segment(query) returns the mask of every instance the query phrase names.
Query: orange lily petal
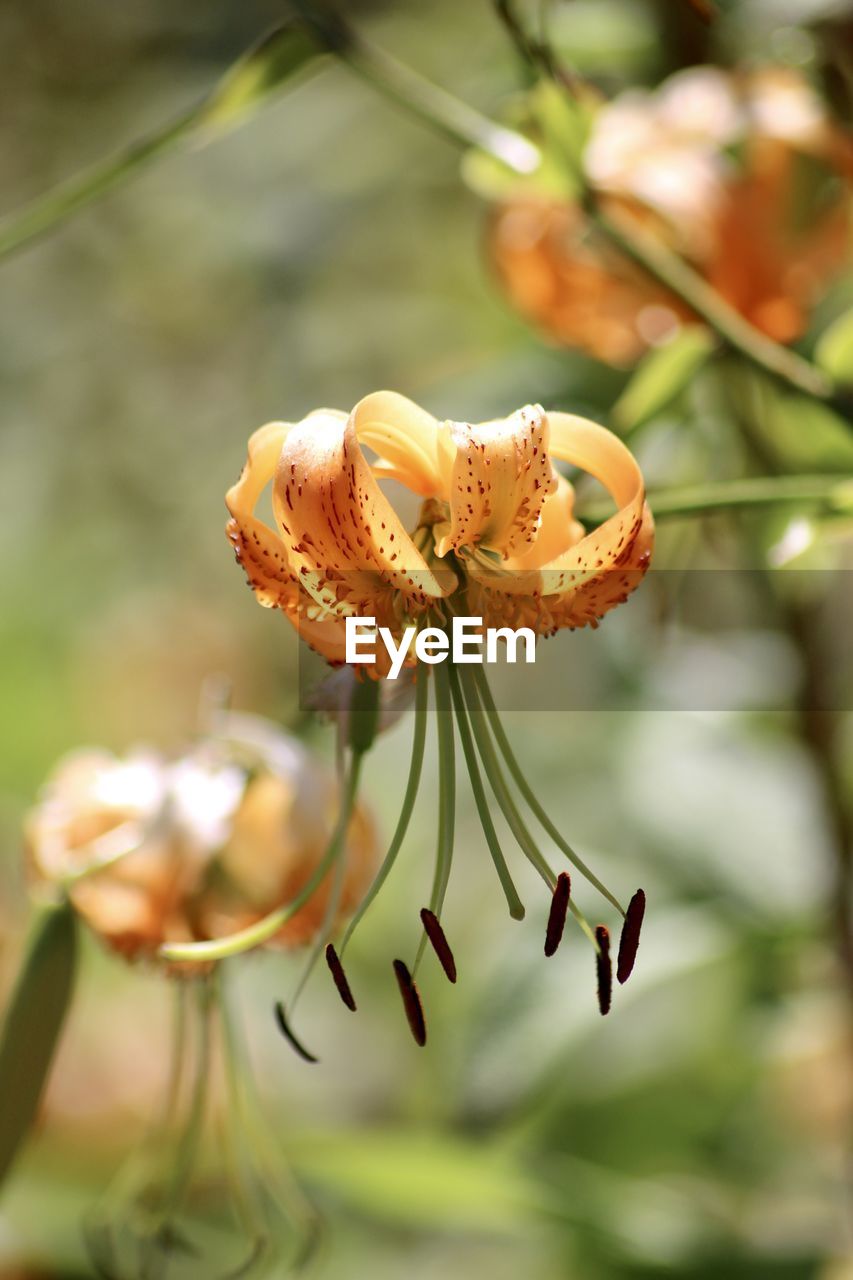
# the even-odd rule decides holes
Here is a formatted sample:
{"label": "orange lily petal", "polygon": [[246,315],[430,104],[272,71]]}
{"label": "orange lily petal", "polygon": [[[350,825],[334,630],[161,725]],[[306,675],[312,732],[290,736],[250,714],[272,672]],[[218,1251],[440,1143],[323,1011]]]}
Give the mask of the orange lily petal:
{"label": "orange lily petal", "polygon": [[395,595],[403,603],[402,613],[416,613],[427,607],[430,601],[445,594],[381,490],[359,443],[356,427],[359,407],[347,419],[326,411],[313,414],[290,430],[278,461],[273,493],[274,510],[288,547],[288,561],[305,590],[329,616],[372,615],[383,621],[399,620]]}
{"label": "orange lily petal", "polygon": [[544,501],[538,530],[534,542],[521,553],[506,564],[505,568],[520,572],[535,568],[555,558],[579,542],[585,533],[584,527],[574,516],[575,493],[573,487],[566,478],[560,475],[557,479],[557,487]]}
{"label": "orange lily petal", "polygon": [[430,414],[408,399],[394,392],[381,391],[364,397],[353,411],[356,434],[361,445],[371,448],[379,455],[379,461],[374,467],[374,473],[398,480],[411,491],[425,497],[434,496],[441,488],[438,458],[439,422]]}
{"label": "orange lily petal", "polygon": [[540,567],[545,608],[550,610],[555,628],[594,625],[610,609],[623,601],[639,583],[649,565],[655,529],[646,498],[641,470],[628,448],[611,432],[582,418],[563,413],[551,413],[552,455],[592,474],[607,488],[620,510],[568,550]]}
{"label": "orange lily petal", "polygon": [[442,558],[448,551],[479,546],[499,553],[505,558],[521,552],[534,541],[546,497],[557,490],[557,480],[548,455],[548,419],[540,406],[527,406],[505,419],[476,425],[450,422],[447,428],[455,449],[450,485],[450,523],[446,533],[443,526],[437,540],[436,553]]}
{"label": "orange lily petal", "polygon": [[266,486],[273,477],[285,438],[291,428],[289,424],[273,422],[259,428],[249,439],[248,460],[238,481],[226,494],[226,504],[231,515],[226,530],[237,557],[260,604],[268,608],[279,607],[287,611],[294,606],[298,597],[298,584],[288,562],[286,551],[278,534],[254,515],[255,507]]}

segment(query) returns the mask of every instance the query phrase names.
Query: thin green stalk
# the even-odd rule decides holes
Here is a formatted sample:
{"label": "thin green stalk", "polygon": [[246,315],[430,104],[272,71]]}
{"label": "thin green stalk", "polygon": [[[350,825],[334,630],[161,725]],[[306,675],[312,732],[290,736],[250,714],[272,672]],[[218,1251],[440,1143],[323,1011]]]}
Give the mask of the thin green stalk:
{"label": "thin green stalk", "polygon": [[461,689],[473,735],[487,779],[502,812],[520,848],[551,891],[555,886],[556,876],[524,823],[506,784],[478,699],[470,671],[464,670],[457,675]]}
{"label": "thin green stalk", "polygon": [[192,1101],[187,1126],[180,1140],[179,1149],[164,1210],[164,1216],[178,1209],[188,1186],[198,1150],[207,1100],[210,1070],[211,1046],[211,1022],[213,1003],[211,974],[197,980],[194,993],[197,1036],[197,1059],[194,1072]]}
{"label": "thin green stalk", "polygon": [[0,260],[52,230],[77,212],[121,185],[159,157],[176,149],[196,127],[206,104],[201,102],[157,132],[135,141],[115,155],[100,162],[90,169],[69,179],[16,214],[10,215],[0,226]]}
{"label": "thin green stalk", "polygon": [[161,958],[171,961],[207,962],[230,958],[257,947],[270,940],[307,902],[343,852],[345,839],[357,792],[363,756],[358,753],[353,753],[343,790],[337,823],[324,855],[310,878],[294,898],[259,921],[222,939],[193,943],[180,943],[164,944],[158,951]]}
{"label": "thin green stalk", "polygon": [[[460,682],[475,740],[489,783],[501,809],[522,851],[545,882],[549,890],[553,890],[556,880],[556,875],[544,857],[520,814],[503,775],[489,730],[489,726],[482,710],[476,684],[470,671],[463,671],[460,675]],[[599,949],[595,934],[585,915],[576,904],[574,897],[570,895],[568,905],[576,921],[596,950]]]}
{"label": "thin green stalk", "polygon": [[619,901],[606,887],[578,855],[549,817],[535,795],[517,761],[503,727],[484,672],[475,666],[474,678],[496,741],[511,775],[523,798],[549,836],[577,870],[624,916],[625,912]]}
{"label": "thin green stalk", "polygon": [[593,193],[587,188],[586,207],[591,220],[608,239],[650,275],[690,307],[726,344],[749,360],[797,390],[822,401],[830,400],[834,394],[834,384],[822,371],[789,348],[781,346],[755,328],[688,264],[632,221],[628,222],[624,215],[604,212]]}
{"label": "thin green stalk", "polygon": [[[303,1232],[297,1252],[305,1263],[319,1240],[322,1224],[314,1207],[307,1198],[275,1142],[271,1139],[269,1126],[262,1115],[258,1086],[243,1039],[237,1030],[224,980],[220,992],[220,1008],[226,1056],[226,1067],[230,1074],[239,1125],[248,1141],[250,1159],[255,1160],[265,1176],[258,1187],[278,1214],[284,1209]],[[301,1268],[294,1264],[293,1275]]]}
{"label": "thin green stalk", "polygon": [[340,59],[356,74],[393,103],[458,145],[482,149],[518,174],[527,175],[539,168],[541,157],[537,147],[517,131],[503,127],[421,75],[366,39],[339,14],[308,0],[292,0],[293,6],[320,46]]}
{"label": "thin green stalk", "polygon": [[474,798],[484,835],[498,875],[512,918],[519,920],[524,918],[525,911],[509,872],[490,813],[488,802],[480,775],[477,758],[455,669],[452,663],[447,666],[456,720]]}
{"label": "thin green stalk", "polygon": [[341,959],[355,931],[389,876],[406,836],[420,785],[425,748],[427,717],[428,684],[425,672],[419,671],[416,681],[416,697],[412,749],[408,777],[401,810],[394,833],[383,861],[366,895],[345,931],[340,948]]}
{"label": "thin green stalk", "polygon": [[[436,854],[434,878],[430,901],[430,909],[440,920],[450,876],[454,844],[456,803],[455,748],[453,724],[453,709],[450,682],[446,665],[442,663],[435,668],[434,677],[435,683],[439,773],[439,806]],[[425,949],[427,940],[426,933],[422,933],[411,976],[416,977]]]}
{"label": "thin green stalk", "polygon": [[190,141],[206,143],[242,123],[291,78],[318,63],[316,46],[292,21],[276,27],[229,67],[211,91],[199,102],[162,127],[133,142],[42,195],[20,211],[8,215],[0,225],[0,260],[32,243],[102,197],[126,183],[158,159],[173,152]]}
{"label": "thin green stalk", "polygon": [[189,984],[179,980],[175,985],[173,1000],[173,1020],[170,1064],[162,1124],[162,1131],[164,1135],[170,1132],[176,1116],[185,1074],[188,1021]]}
{"label": "thin green stalk", "polygon": [[171,1250],[167,1242],[170,1225],[174,1223],[184,1203],[198,1156],[208,1096],[211,1056],[212,976],[206,975],[196,983],[193,993],[196,1030],[196,1059],[192,1076],[192,1092],[187,1122],[179,1138],[174,1162],[168,1179],[164,1196],[152,1218],[151,1226],[141,1241],[140,1280],[158,1280],[166,1275]]}
{"label": "thin green stalk", "polygon": [[251,1266],[269,1247],[270,1237],[262,1205],[263,1183],[257,1181],[253,1170],[251,1147],[246,1154],[247,1135],[244,1123],[244,1090],[238,1044],[221,979],[217,974],[217,1000],[220,1023],[227,1099],[223,1138],[235,1201],[250,1245],[250,1252],[245,1265]]}
{"label": "thin green stalk", "polygon": [[293,1014],[295,1007],[328,943],[339,908],[343,886],[346,861],[344,857],[339,857],[332,873],[333,879],[318,935],[289,1000],[284,1003],[289,1017]]}
{"label": "thin green stalk", "polygon": [[[647,495],[649,504],[656,519],[675,518],[729,510],[791,504],[812,505],[829,512],[853,507],[853,487],[850,482],[837,475],[765,476],[678,488]],[[603,503],[581,508],[580,519],[589,524],[597,524],[612,514],[612,506]]]}

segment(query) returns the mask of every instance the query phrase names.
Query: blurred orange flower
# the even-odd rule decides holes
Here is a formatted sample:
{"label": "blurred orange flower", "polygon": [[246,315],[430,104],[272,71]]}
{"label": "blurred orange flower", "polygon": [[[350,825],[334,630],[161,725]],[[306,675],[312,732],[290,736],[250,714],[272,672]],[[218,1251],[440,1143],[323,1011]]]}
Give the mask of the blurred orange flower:
{"label": "blurred orange flower", "polygon": [[[345,661],[345,618],[370,616],[399,638],[407,622],[445,621],[457,604],[489,626],[528,626],[544,636],[561,629],[593,625],[637,585],[650,560],[653,527],[639,467],[629,450],[607,429],[579,417],[530,405],[506,418],[478,424],[439,420],[396,393],[380,392],[364,397],[350,414],[320,409],[296,424],[270,423],[252,434],[245,471],[227,495],[229,537],[260,604],[281,609],[309,643],[334,665]],[[574,488],[554,467],[558,459],[593,475],[610,493],[618,510],[589,534],[573,516]],[[424,502],[413,534],[409,534],[379,483],[393,479]],[[270,482],[275,526],[266,525],[254,512]],[[379,676],[387,673],[379,661],[370,671]]]}
{"label": "blurred orange flower", "polygon": [[[328,843],[337,810],[337,784],[330,770],[297,742],[256,717],[227,717],[225,722],[239,726],[223,741],[212,740],[173,762],[151,751],[138,751],[121,758],[96,750],[77,751],[59,763],[25,822],[26,853],[36,889],[60,888],[67,891],[75,910],[108,946],[130,960],[153,959],[162,943],[214,939],[262,917],[297,894],[315,870]],[[299,946],[334,926],[356,908],[373,870],[377,837],[369,815],[358,806],[351,820],[340,889],[333,904],[335,920],[327,921],[333,877],[329,875],[272,940],[272,945]]]}
{"label": "blurred orange flower", "polygon": [[[821,101],[799,73],[777,66],[740,74],[698,66],[675,74],[654,92],[632,89],[596,110],[584,158],[585,175],[602,208],[632,220],[688,260],[723,297],[760,331],[778,342],[791,343],[805,330],[810,308],[849,255],[853,144],[829,118]],[[509,199],[496,208],[489,227],[489,254],[514,305],[557,342],[584,350],[611,364],[629,364],[692,317],[687,307],[597,234],[580,204],[528,197]]]}

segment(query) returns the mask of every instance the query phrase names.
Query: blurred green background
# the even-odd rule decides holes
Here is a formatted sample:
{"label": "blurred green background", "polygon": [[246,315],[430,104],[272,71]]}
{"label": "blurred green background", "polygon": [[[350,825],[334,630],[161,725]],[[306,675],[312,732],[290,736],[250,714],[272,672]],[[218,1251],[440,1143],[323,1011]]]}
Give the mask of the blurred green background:
{"label": "blurred green background", "polygon": [[[349,956],[365,1008],[351,1021],[320,979],[302,1009],[306,1036],[324,1058],[318,1070],[303,1066],[277,1036],[269,1010],[289,980],[287,958],[249,959],[237,975],[243,1014],[281,1143],[332,1224],[317,1273],[328,1280],[531,1276],[531,1280],[764,1280],[848,1280],[853,1274],[847,1136],[853,1097],[849,1011],[833,958],[826,903],[833,865],[821,781],[782,704],[796,695],[797,662],[784,635],[762,625],[737,637],[774,666],[772,696],[744,711],[648,710],[647,687],[660,687],[651,610],[634,612],[638,635],[607,621],[599,634],[603,659],[636,681],[636,701],[621,711],[511,714],[508,728],[550,810],[623,898],[642,882],[652,904],[636,974],[605,1022],[596,1013],[591,955],[579,938],[543,965],[541,911],[509,923],[466,788],[447,926],[456,942],[461,984],[450,990],[434,964],[423,972],[432,1036],[421,1054],[407,1036],[388,959],[411,946],[429,885],[436,786],[431,763],[403,861]],[[535,400],[605,419],[627,376],[542,343],[504,304],[484,260],[482,204],[460,183],[458,154],[332,65],[216,144],[172,156],[3,267],[0,301],[0,469],[4,497],[0,686],[0,989],[10,984],[28,925],[19,836],[21,816],[59,754],[80,743],[178,746],[193,734],[204,675],[226,674],[237,704],[295,726],[330,755],[331,730],[306,721],[295,702],[296,642],[285,622],[254,606],[224,538],[224,492],[242,466],[248,433],[269,418],[296,418],[319,404],[348,408],[371,389],[394,387],[439,415],[480,420]],[[39,0],[0,6],[0,170],[5,211],[191,105],[281,12],[272,2]],[[87,1274],[78,1220],[151,1116],[165,1067],[168,993],[157,978],[127,971],[90,944],[41,1127],[0,1202],[0,1259],[38,1263],[50,1274]],[[576,66],[608,91],[658,80],[682,64],[762,54],[816,67],[825,34],[842,39],[849,10],[817,0],[752,0],[727,6],[713,29],[677,0],[582,0],[553,7]],[[488,112],[520,85],[518,61],[485,0],[350,4],[347,12],[380,43]],[[693,397],[647,431],[641,452],[658,485],[701,478],[711,456],[739,447],[716,405]],[[367,770],[366,793],[387,831],[395,819],[412,727],[405,720],[380,741]],[[724,565],[733,553],[724,521],[669,527],[661,542],[661,566],[689,564],[708,538]],[[698,662],[723,659],[707,636],[684,648]],[[572,663],[572,635],[551,642]]]}

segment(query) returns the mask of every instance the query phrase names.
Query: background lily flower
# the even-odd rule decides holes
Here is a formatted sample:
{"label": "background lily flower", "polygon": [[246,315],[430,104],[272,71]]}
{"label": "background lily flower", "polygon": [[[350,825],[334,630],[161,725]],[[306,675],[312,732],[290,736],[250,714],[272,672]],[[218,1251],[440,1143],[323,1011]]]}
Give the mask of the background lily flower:
{"label": "background lily flower", "polygon": [[[676,73],[654,91],[630,89],[594,112],[583,160],[586,177],[605,209],[617,210],[684,257],[756,328],[778,342],[791,343],[806,328],[809,312],[847,256],[849,245],[853,149],[806,81],[793,69],[773,67],[737,74],[702,65]],[[560,343],[584,349],[608,363],[628,364],[692,316],[686,306],[610,246],[603,245],[578,202],[527,198],[509,200],[496,209],[489,232],[490,255],[516,307]]]}
{"label": "background lily flower", "polygon": [[[503,419],[474,425],[438,420],[397,393],[381,392],[364,397],[349,414],[319,410],[296,424],[271,423],[250,438],[248,461],[238,482],[227,494],[229,537],[260,604],[282,609],[311,646],[335,665],[345,661],[345,617],[371,616],[399,637],[407,621],[434,616],[444,621],[462,598],[486,625],[528,625],[540,634],[591,624],[628,595],[648,567],[654,533],[641,474],[633,455],[610,431],[579,417],[530,405]],[[573,488],[554,466],[558,459],[592,475],[604,485],[616,503],[617,512],[588,535],[573,515]],[[393,479],[424,500],[415,530],[410,535],[378,482]],[[257,503],[271,482],[275,529],[256,516]],[[375,675],[387,674],[387,655],[378,654]]]}
{"label": "background lily flower", "polygon": [[[224,716],[228,741],[209,742],[173,762],[152,751],[135,751],[123,759],[97,750],[75,752],[59,763],[25,822],[26,850],[35,885],[66,890],[75,910],[107,945],[130,960],[153,959],[162,944],[216,938],[262,916],[300,891],[311,878],[326,846],[337,804],[334,774],[297,741],[257,718]],[[352,815],[345,850],[342,881],[332,901],[332,878],[327,876],[270,943],[292,947],[305,943],[353,911],[365,888],[375,855],[376,832],[368,814],[359,806]]]}
{"label": "background lily flower", "polygon": [[[211,940],[250,924],[284,902],[303,896],[267,944],[294,947],[317,940],[303,983],[329,933],[358,906],[374,864],[375,826],[362,806],[350,804],[334,875],[317,871],[331,835],[339,798],[335,774],[296,741],[262,718],[218,712],[212,732],[198,746],[173,762],[147,749],[120,758],[95,750],[76,752],[60,762],[26,821],[27,859],[38,886],[57,890],[103,942],[132,961],[155,958],[164,945]],[[166,962],[166,972],[198,981],[177,983],[169,1085],[163,1116],[137,1151],[131,1152],[107,1195],[85,1220],[86,1243],[100,1275],[159,1275],[178,1237],[209,1275],[235,1275],[291,1237],[299,1254],[313,1249],[317,1228],[313,1213],[283,1167],[275,1144],[256,1136],[267,1131],[249,1066],[218,975],[209,963],[199,968]],[[201,1203],[211,1194],[199,1156],[201,1130],[207,1114],[225,1151],[222,1173],[210,1183],[224,1200],[217,1211],[227,1218],[236,1203],[247,1208],[240,1224],[248,1252],[234,1261],[204,1248],[204,1224],[192,1197],[204,1186]],[[219,1106],[211,1080],[219,1081],[226,1106]]]}

